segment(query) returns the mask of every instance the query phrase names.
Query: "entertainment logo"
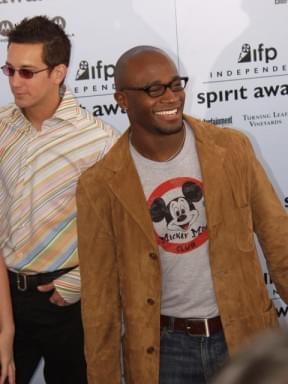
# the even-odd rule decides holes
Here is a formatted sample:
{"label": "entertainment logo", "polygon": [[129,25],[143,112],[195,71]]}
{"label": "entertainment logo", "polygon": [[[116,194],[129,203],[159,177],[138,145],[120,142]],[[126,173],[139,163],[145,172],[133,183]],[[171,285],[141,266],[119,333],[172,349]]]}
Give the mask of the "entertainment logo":
{"label": "entertainment logo", "polygon": [[211,124],[222,126],[231,126],[233,123],[233,118],[231,114],[230,116],[226,117],[214,117],[203,119],[203,121],[204,121]]}

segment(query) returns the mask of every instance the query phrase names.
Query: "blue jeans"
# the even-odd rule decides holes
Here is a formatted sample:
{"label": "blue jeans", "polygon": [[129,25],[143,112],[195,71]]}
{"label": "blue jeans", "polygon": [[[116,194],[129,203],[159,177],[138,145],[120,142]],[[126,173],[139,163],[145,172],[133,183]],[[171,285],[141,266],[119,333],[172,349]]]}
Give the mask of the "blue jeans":
{"label": "blue jeans", "polygon": [[228,353],[224,335],[222,331],[216,333],[209,337],[201,336],[190,336],[187,332],[181,331],[170,330],[164,326],[161,330],[160,363],[160,379],[159,384],[206,384],[220,368],[228,357]]}

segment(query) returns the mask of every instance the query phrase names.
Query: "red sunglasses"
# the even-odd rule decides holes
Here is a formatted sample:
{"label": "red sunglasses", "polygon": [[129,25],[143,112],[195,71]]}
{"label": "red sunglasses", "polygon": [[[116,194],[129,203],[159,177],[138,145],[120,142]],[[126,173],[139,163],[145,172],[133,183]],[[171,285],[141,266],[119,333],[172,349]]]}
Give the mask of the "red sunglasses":
{"label": "red sunglasses", "polygon": [[22,68],[20,69],[16,69],[6,64],[7,65],[2,66],[1,69],[4,74],[9,77],[13,77],[16,71],[17,72],[18,72],[20,76],[21,77],[25,79],[29,79],[33,78],[35,74],[48,70],[49,70],[49,67],[39,70],[34,71],[29,69]]}

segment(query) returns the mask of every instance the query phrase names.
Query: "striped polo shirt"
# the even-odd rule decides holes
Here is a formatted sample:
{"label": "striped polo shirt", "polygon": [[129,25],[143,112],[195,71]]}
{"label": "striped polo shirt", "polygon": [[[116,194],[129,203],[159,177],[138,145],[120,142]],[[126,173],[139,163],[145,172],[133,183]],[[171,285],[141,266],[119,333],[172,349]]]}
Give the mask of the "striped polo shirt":
{"label": "striped polo shirt", "polygon": [[[117,139],[118,133],[111,127],[81,108],[70,91],[66,90],[61,102],[54,115],[43,123],[41,131],[35,129],[14,103],[0,109],[0,246],[8,268],[13,271],[27,273],[51,272],[60,269],[78,266],[75,190],[80,174],[103,156]],[[66,301],[72,303],[80,299],[80,283],[79,266],[54,281],[57,290]]]}

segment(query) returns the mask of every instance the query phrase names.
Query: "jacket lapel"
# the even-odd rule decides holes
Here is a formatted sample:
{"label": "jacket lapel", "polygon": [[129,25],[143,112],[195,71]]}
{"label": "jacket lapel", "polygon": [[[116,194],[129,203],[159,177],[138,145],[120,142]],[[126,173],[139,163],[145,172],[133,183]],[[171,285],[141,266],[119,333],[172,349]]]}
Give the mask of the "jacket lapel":
{"label": "jacket lapel", "polygon": [[[113,193],[121,203],[125,209],[139,226],[152,245],[157,248],[156,245],[156,239],[150,214],[146,200],[139,177],[129,150],[129,130],[122,135],[122,136],[114,146],[114,154],[111,160],[108,152],[105,164],[113,173],[113,176],[107,181]],[[117,152],[117,156],[115,156],[115,151]]]}
{"label": "jacket lapel", "polygon": [[215,136],[213,133],[213,127],[208,127],[200,121],[192,118],[185,117],[185,119],[193,129],[196,141],[196,145],[203,179],[206,213],[208,224],[208,229],[222,221],[223,214],[222,205],[224,201],[224,186],[227,185],[224,167],[224,162],[226,151],[224,148],[219,146],[215,141]]}

